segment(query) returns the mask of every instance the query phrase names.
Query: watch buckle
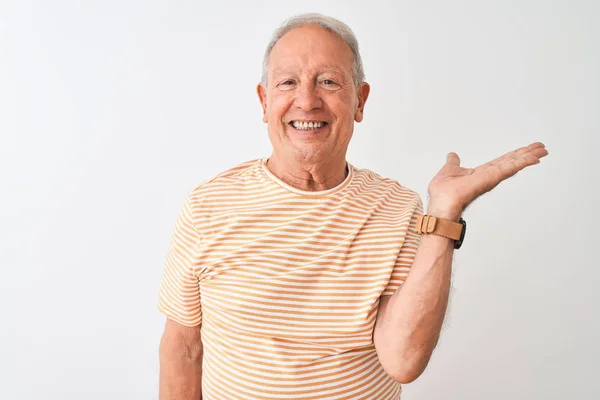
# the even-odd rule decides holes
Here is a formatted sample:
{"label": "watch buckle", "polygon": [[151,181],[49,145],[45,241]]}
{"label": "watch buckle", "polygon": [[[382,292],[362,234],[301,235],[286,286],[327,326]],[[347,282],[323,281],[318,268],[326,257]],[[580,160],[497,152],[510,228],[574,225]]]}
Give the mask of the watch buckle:
{"label": "watch buckle", "polygon": [[422,215],[418,217],[416,226],[418,234],[428,234],[434,232],[435,228],[437,224],[437,218],[433,216],[427,215]]}

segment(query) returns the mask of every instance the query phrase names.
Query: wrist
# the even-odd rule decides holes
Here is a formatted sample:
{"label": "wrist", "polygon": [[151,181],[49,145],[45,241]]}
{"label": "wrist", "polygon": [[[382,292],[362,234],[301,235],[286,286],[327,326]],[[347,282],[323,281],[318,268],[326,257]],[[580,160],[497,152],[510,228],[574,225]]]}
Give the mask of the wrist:
{"label": "wrist", "polygon": [[430,203],[427,208],[426,214],[438,218],[440,218],[456,222],[459,222],[462,215],[462,210],[460,207],[450,206],[442,206],[434,203]]}

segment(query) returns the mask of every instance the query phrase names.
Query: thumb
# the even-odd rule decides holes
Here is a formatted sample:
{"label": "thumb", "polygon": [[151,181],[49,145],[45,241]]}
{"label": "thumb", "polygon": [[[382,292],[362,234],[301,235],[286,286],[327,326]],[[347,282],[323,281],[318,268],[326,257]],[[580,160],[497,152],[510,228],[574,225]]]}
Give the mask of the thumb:
{"label": "thumb", "polygon": [[460,159],[458,155],[454,152],[447,153],[446,164],[460,166]]}

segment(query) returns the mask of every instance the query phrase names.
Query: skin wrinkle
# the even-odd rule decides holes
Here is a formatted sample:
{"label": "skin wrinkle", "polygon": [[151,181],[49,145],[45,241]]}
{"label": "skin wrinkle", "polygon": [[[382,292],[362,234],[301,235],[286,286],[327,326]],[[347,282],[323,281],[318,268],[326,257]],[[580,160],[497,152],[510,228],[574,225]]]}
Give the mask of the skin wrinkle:
{"label": "skin wrinkle", "polygon": [[[268,126],[269,138],[273,146],[273,151],[266,164],[270,171],[284,182],[301,190],[312,191],[327,190],[340,184],[347,177],[346,153],[354,128],[354,122],[362,121],[364,108],[370,89],[367,83],[355,85],[352,72],[353,55],[349,46],[334,34],[318,26],[310,25],[289,31],[274,46],[269,57],[267,82],[274,82],[265,86],[257,84],[257,93],[263,109],[263,120]],[[326,121],[326,125],[316,134],[294,129],[289,123],[295,120]]]}

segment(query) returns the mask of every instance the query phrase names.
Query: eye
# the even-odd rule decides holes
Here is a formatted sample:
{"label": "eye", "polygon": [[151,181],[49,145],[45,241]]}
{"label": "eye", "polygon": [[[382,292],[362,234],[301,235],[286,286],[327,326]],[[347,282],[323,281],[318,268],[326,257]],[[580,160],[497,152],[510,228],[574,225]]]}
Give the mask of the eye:
{"label": "eye", "polygon": [[289,86],[294,84],[295,82],[293,80],[290,79],[282,81],[279,85],[282,86]]}
{"label": "eye", "polygon": [[329,79],[323,79],[321,82],[321,84],[327,88],[336,88],[339,86],[338,84],[335,80]]}

